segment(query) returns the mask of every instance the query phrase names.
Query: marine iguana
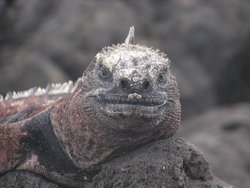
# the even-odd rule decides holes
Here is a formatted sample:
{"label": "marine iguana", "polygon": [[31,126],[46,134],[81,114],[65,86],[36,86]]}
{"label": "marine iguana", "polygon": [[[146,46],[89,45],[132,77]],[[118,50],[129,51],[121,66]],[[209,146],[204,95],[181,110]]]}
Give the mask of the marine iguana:
{"label": "marine iguana", "polygon": [[35,88],[23,92],[8,94],[0,101],[0,174],[13,170],[21,170],[33,172],[60,184],[70,186],[84,186],[98,170],[98,164],[111,159],[114,157],[151,141],[173,136],[179,126],[181,114],[178,89],[176,81],[169,69],[170,61],[165,54],[151,48],[134,44],[134,27],[131,27],[128,35],[124,43],[103,48],[95,57],[76,83],[52,84],[45,89]]}

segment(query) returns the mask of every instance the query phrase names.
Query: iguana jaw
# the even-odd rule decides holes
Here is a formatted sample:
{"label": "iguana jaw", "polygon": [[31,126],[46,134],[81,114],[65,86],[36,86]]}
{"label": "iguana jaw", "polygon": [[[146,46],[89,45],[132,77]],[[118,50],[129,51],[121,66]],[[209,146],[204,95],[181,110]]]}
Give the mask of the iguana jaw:
{"label": "iguana jaw", "polygon": [[137,93],[131,93],[133,94],[123,95],[116,95],[109,95],[100,95],[97,97],[97,101],[99,104],[102,111],[109,116],[122,116],[127,117],[131,116],[141,118],[154,118],[161,115],[167,100],[160,96],[150,95],[152,96],[144,96]]}

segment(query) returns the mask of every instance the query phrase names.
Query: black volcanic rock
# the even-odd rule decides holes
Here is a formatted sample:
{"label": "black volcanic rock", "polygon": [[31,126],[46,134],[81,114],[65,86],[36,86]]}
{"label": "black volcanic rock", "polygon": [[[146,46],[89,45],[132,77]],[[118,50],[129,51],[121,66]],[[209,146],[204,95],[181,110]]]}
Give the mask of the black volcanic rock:
{"label": "black volcanic rock", "polygon": [[135,151],[106,163],[102,165],[102,171],[96,175],[93,180],[93,187],[128,188],[164,188],[181,188],[179,187],[188,188],[229,188],[230,186],[226,184],[213,175],[211,171],[210,166],[202,154],[194,145],[190,144],[179,138],[169,138],[171,139],[162,140],[154,142],[137,149]]}
{"label": "black volcanic rock", "polygon": [[228,183],[233,184],[241,188],[249,188],[250,182],[249,176],[250,176],[250,103],[242,103],[234,105],[222,107],[218,107],[211,110],[196,117],[190,119],[183,122],[177,135],[183,137],[190,142],[198,146],[205,155],[211,166],[215,175],[220,177]]}

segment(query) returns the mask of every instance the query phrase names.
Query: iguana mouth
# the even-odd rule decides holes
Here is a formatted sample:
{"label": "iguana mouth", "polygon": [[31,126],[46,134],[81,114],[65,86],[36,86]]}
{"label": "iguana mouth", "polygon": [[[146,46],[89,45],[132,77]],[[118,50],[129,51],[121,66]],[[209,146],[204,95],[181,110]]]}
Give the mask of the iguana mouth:
{"label": "iguana mouth", "polygon": [[150,118],[155,117],[159,115],[163,107],[166,103],[166,99],[160,96],[143,96],[136,93],[134,93],[126,96],[122,95],[100,95],[98,98],[100,102],[101,106],[101,110],[102,110],[107,114],[111,116],[121,115],[124,116],[134,116]]}

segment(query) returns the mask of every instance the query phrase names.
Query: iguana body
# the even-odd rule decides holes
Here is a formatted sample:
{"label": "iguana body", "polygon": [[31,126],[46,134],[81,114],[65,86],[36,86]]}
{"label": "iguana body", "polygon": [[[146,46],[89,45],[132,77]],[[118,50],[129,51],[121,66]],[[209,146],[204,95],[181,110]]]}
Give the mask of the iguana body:
{"label": "iguana body", "polygon": [[45,89],[32,89],[21,94],[16,94],[12,97],[7,96],[0,104],[0,174],[14,169],[29,171],[39,174],[58,183],[71,186],[84,186],[98,170],[98,164],[103,162],[145,143],[162,138],[172,136],[180,124],[180,111],[179,94],[176,81],[169,70],[170,61],[165,55],[153,49],[142,46],[131,44],[134,40],[133,27],[124,43],[105,48],[95,57],[76,84],[68,83],[61,85],[53,85]]}

